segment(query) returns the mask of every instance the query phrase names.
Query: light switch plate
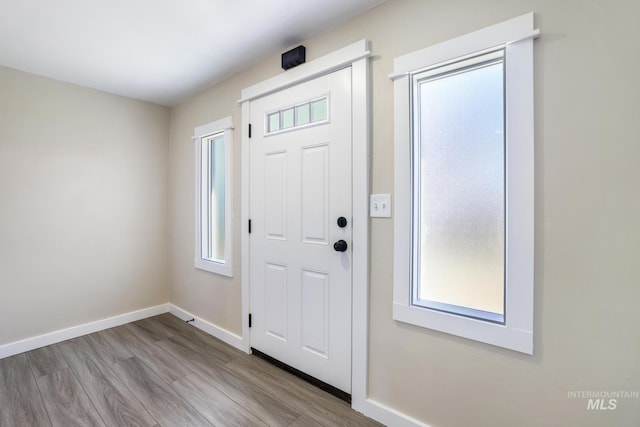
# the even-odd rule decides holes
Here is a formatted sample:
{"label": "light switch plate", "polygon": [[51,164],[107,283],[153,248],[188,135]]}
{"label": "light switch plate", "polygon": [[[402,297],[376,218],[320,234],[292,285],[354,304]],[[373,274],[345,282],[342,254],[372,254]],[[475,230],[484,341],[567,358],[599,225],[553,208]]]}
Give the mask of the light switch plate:
{"label": "light switch plate", "polygon": [[391,218],[391,194],[370,194],[370,217],[380,217]]}

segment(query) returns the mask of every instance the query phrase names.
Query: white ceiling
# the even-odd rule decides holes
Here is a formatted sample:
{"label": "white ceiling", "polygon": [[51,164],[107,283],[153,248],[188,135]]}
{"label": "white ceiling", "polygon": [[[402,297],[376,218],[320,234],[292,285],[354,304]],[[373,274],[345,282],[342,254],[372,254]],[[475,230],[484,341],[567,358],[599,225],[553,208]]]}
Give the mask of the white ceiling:
{"label": "white ceiling", "polygon": [[56,79],[168,106],[174,105],[271,55],[279,53],[309,37],[381,4],[385,0],[0,0],[0,65]]}

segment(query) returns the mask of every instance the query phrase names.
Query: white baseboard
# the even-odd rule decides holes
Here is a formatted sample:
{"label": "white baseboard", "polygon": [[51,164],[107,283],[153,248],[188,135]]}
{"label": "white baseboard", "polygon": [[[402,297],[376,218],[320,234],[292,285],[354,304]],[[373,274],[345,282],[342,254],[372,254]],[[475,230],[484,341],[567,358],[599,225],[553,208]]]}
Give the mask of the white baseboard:
{"label": "white baseboard", "polygon": [[361,402],[353,402],[352,408],[366,416],[375,420],[387,426],[400,427],[430,427],[430,426],[403,413],[387,406],[374,400],[368,398]]}
{"label": "white baseboard", "polygon": [[147,308],[111,317],[56,331],[6,344],[0,346],[0,359],[74,338],[139,320],[164,313],[169,312],[169,303]]}
{"label": "white baseboard", "polygon": [[246,352],[243,338],[240,336],[200,318],[170,303],[170,306],[169,312],[183,320],[195,319],[193,320],[192,325],[230,345],[244,352]]}

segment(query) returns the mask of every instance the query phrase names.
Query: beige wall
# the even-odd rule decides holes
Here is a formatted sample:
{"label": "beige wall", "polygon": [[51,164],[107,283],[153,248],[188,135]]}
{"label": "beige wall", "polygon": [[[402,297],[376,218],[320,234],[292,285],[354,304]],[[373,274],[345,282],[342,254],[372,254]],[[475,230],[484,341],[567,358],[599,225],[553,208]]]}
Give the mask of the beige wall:
{"label": "beige wall", "polygon": [[167,171],[169,109],[35,76],[6,68],[0,68],[0,345],[168,302]]}
{"label": "beige wall", "polygon": [[[640,56],[640,33],[635,22],[640,13],[640,2],[580,0],[499,0],[467,1],[392,0],[349,23],[304,42],[310,60],[363,38],[371,40],[374,56],[371,62],[373,91],[372,192],[393,193],[393,131],[392,84],[388,77],[396,56],[532,11],[543,35],[535,42],[536,182],[535,355],[529,356],[396,322],[391,319],[393,260],[393,220],[381,219],[371,220],[370,379],[371,398],[434,426],[568,426],[637,425],[640,415],[640,399],[618,399],[616,411],[588,411],[586,399],[568,399],[567,391],[640,390],[640,313],[636,306],[640,298],[640,226],[640,137],[637,124],[640,113]],[[193,148],[190,138],[195,126],[232,114],[237,127],[241,126],[237,102],[241,89],[281,72],[277,55],[172,110],[170,148],[171,302],[234,333],[241,333],[239,247],[235,251],[235,276],[231,281],[193,269]],[[235,180],[239,185],[240,131],[235,134]],[[236,184],[235,201],[236,219],[239,213],[239,192]],[[239,241],[239,228],[236,222],[235,241]]]}

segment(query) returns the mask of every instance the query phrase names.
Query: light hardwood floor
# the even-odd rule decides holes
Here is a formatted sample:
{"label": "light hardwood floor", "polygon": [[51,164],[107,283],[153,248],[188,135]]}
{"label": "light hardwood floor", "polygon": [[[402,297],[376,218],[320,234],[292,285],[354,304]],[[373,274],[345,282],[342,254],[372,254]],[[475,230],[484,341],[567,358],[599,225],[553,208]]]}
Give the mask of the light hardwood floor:
{"label": "light hardwood floor", "polygon": [[380,426],[376,422],[351,410],[348,404],[288,373],[254,356],[247,355],[210,336],[170,314],[169,313],[99,332],[0,360],[0,426],[65,426],[165,426],[169,427],[204,426]]}

